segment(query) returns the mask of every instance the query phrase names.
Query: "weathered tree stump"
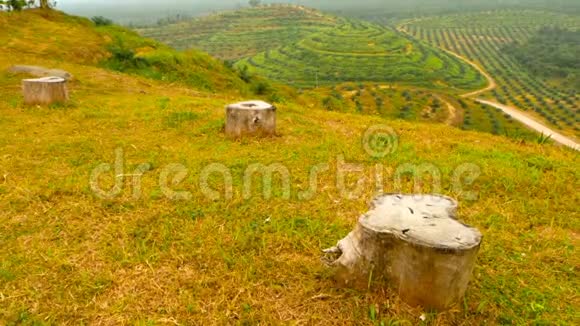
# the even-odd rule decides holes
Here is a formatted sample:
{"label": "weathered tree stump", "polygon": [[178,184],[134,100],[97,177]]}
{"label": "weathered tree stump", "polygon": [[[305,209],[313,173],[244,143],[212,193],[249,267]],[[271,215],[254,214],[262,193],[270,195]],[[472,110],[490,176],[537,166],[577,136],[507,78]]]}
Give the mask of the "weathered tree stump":
{"label": "weathered tree stump", "polygon": [[36,77],[58,77],[66,79],[67,81],[72,79],[73,77],[69,72],[59,69],[52,69],[44,67],[39,66],[23,65],[14,65],[8,68],[8,72],[18,74],[27,74]]}
{"label": "weathered tree stump", "polygon": [[398,291],[399,296],[410,305],[444,310],[459,302],[465,293],[475,262],[482,236],[479,231],[456,220],[457,202],[449,197],[433,195],[407,195],[392,194],[377,197],[373,202],[369,211],[360,218],[354,230],[334,247],[324,251],[328,254],[340,255],[337,259],[327,263],[336,269],[336,279],[349,286],[364,286],[369,287],[373,284],[387,284]]}
{"label": "weathered tree stump", "polygon": [[262,101],[247,101],[228,105],[226,108],[226,121],[225,132],[228,137],[235,138],[239,138],[246,135],[261,136],[273,136],[276,132],[276,108],[272,105]]}
{"label": "weathered tree stump", "polygon": [[55,103],[65,103],[68,99],[68,93],[65,79],[58,77],[42,77],[44,78],[32,79],[24,79],[22,82],[24,99],[24,103],[28,105],[47,105]]}

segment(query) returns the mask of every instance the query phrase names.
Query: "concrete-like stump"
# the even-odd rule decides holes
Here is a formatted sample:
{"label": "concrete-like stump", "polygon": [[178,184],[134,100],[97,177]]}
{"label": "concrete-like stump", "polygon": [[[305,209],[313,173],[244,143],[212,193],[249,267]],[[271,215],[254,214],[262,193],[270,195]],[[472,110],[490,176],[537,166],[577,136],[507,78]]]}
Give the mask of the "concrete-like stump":
{"label": "concrete-like stump", "polygon": [[8,72],[18,74],[27,74],[36,77],[58,77],[66,79],[67,81],[72,79],[73,77],[69,72],[59,69],[52,69],[44,67],[39,66],[23,65],[14,65],[8,68]]}
{"label": "concrete-like stump", "polygon": [[325,250],[326,255],[335,255],[327,263],[336,269],[336,278],[346,286],[367,287],[384,284],[395,289],[403,300],[413,306],[422,306],[426,308],[446,309],[460,302],[468,285],[482,238],[480,231],[456,220],[457,202],[449,197],[433,195],[406,195],[395,194],[379,196],[374,200],[369,211],[360,218],[355,229],[335,247]]}
{"label": "concrete-like stump", "polygon": [[68,99],[68,92],[65,79],[60,77],[42,77],[44,78],[30,79],[26,79],[22,80],[23,93],[24,97],[24,103],[28,105],[47,105],[55,103],[65,103]]}
{"label": "concrete-like stump", "polygon": [[228,105],[226,108],[226,121],[225,132],[228,137],[233,138],[239,138],[243,136],[272,136],[276,134],[276,108],[271,104],[261,101],[247,101]]}

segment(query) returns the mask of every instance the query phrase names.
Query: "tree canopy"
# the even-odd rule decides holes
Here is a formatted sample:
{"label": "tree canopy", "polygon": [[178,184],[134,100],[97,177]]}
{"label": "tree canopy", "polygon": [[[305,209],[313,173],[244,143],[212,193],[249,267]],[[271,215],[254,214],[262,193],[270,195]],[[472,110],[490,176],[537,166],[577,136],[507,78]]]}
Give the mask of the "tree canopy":
{"label": "tree canopy", "polygon": [[576,89],[580,88],[580,54],[580,31],[575,31],[552,27],[547,27],[539,30],[537,34],[524,43],[514,43],[507,46],[504,50],[515,58],[535,75],[539,76],[546,79],[563,79],[568,84]]}

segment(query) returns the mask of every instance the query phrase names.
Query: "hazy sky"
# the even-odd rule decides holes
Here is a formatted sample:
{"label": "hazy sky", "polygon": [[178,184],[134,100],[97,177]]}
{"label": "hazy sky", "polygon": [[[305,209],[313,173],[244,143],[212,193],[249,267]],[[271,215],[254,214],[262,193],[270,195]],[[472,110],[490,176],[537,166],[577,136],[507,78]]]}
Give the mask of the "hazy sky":
{"label": "hazy sky", "polygon": [[[121,22],[145,20],[152,20],[180,13],[190,15],[202,15],[216,10],[233,9],[242,6],[248,6],[248,0],[57,0],[57,8],[66,12],[86,16],[103,15]],[[264,0],[263,3],[289,3],[302,4],[316,6],[318,2],[324,2],[330,0]],[[353,0],[332,0],[337,3],[344,2],[353,2]],[[378,1],[376,0],[365,0],[368,1]]]}
{"label": "hazy sky", "polygon": [[[218,10],[231,9],[248,5],[248,0],[57,0],[57,8],[70,13],[86,16],[102,15],[123,23],[130,22],[154,21],[160,18],[175,14],[200,15],[209,13]],[[350,10],[357,9],[369,9],[373,11],[377,9],[382,12],[408,12],[429,11],[441,9],[452,10],[472,9],[483,8],[488,9],[497,7],[517,5],[535,5],[558,6],[564,4],[569,7],[580,5],[580,0],[262,0],[266,3],[291,3],[304,5],[322,9]]]}

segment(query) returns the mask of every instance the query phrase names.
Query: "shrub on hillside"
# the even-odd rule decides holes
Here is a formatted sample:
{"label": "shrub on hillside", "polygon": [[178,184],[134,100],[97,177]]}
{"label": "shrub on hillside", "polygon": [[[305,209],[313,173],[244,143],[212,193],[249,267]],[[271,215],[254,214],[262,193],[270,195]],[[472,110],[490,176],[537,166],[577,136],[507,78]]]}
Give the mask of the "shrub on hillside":
{"label": "shrub on hillside", "polygon": [[96,16],[91,18],[91,19],[95,24],[97,26],[106,26],[113,25],[113,21],[110,19],[106,18],[102,16]]}
{"label": "shrub on hillside", "polygon": [[27,5],[25,0],[0,0],[0,10],[15,11],[20,11]]}
{"label": "shrub on hillside", "polygon": [[114,40],[107,48],[111,55],[103,64],[110,69],[122,72],[138,74],[152,79],[175,82],[182,82],[190,86],[201,89],[210,90],[215,90],[209,76],[200,69],[202,59],[193,53],[188,53],[176,52],[169,49],[158,49],[156,45],[145,40],[136,40],[118,35]]}
{"label": "shrub on hillside", "polygon": [[252,91],[257,95],[265,95],[271,93],[273,90],[271,84],[263,80],[259,80],[261,81],[256,81],[252,86]]}
{"label": "shrub on hillside", "polygon": [[343,111],[344,107],[344,102],[337,98],[333,96],[327,96],[329,97],[324,98],[322,102],[323,107],[326,109],[330,111]]}

